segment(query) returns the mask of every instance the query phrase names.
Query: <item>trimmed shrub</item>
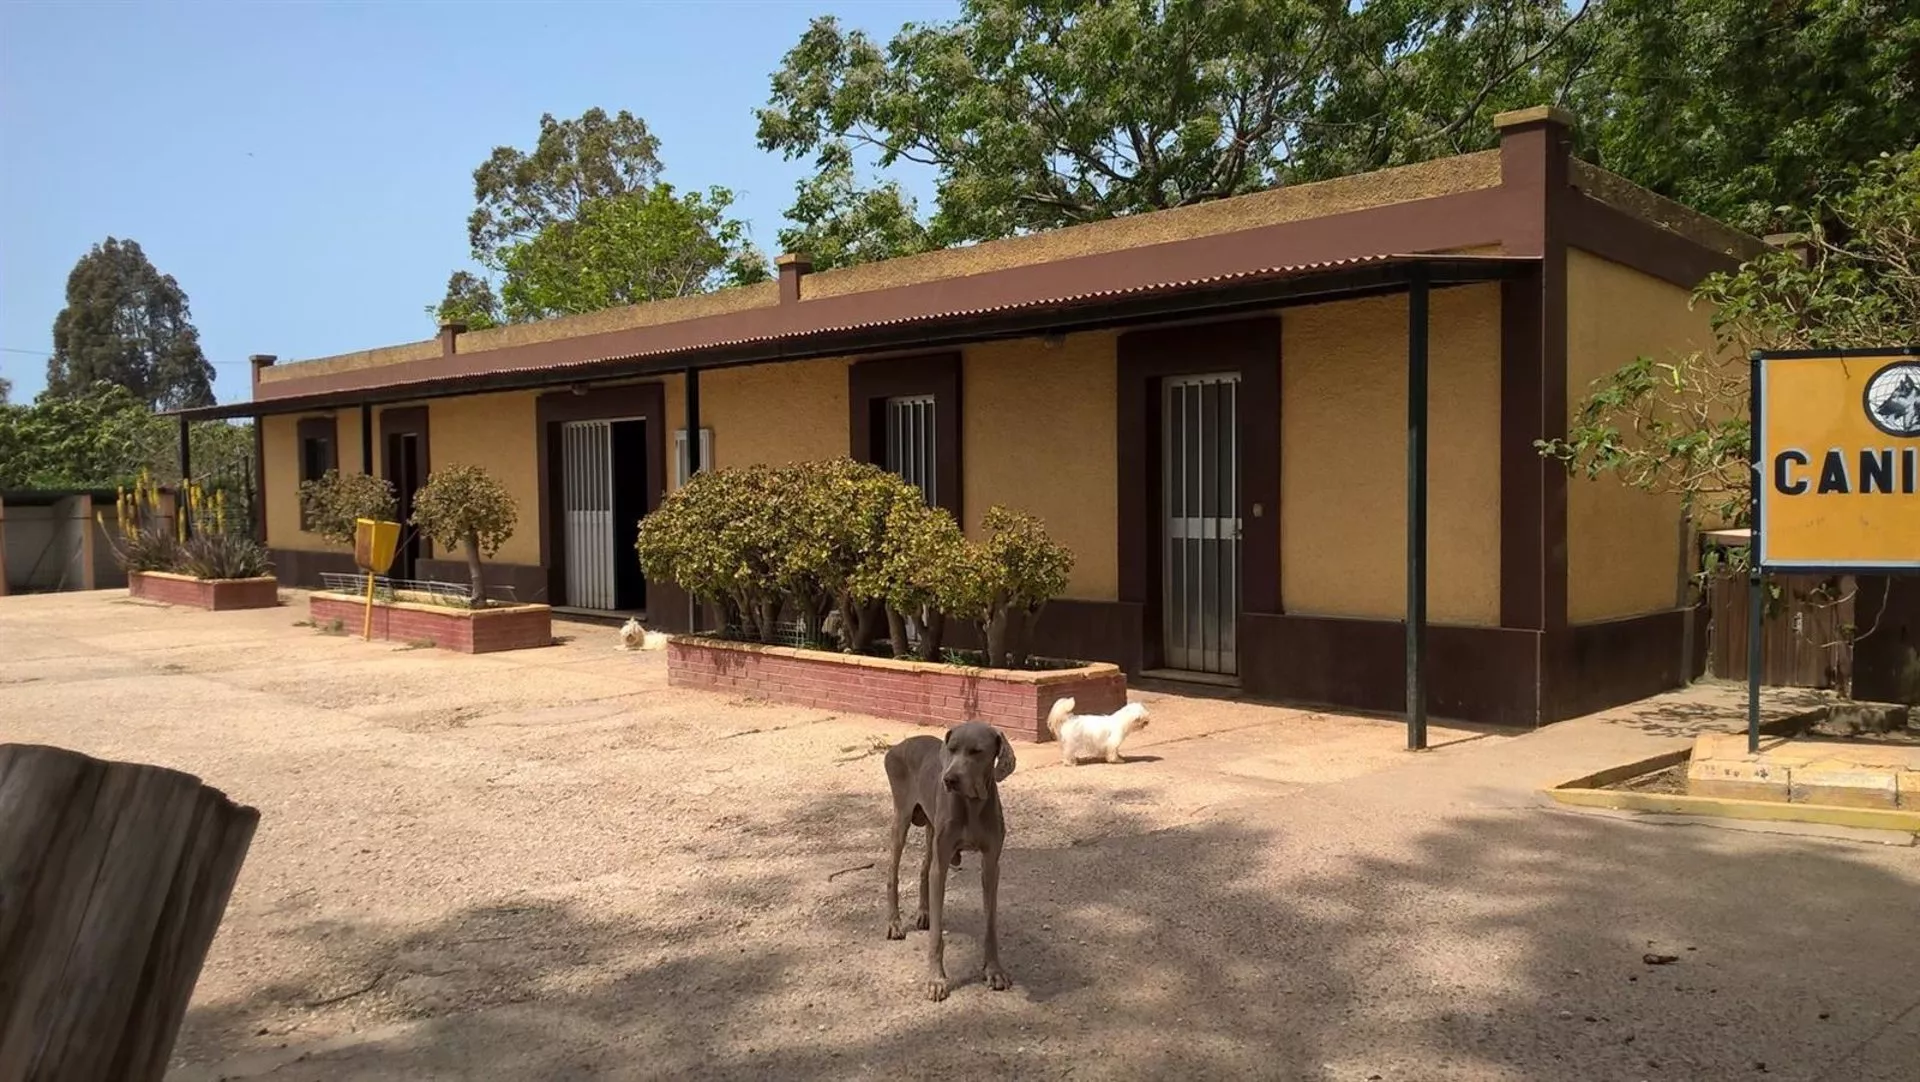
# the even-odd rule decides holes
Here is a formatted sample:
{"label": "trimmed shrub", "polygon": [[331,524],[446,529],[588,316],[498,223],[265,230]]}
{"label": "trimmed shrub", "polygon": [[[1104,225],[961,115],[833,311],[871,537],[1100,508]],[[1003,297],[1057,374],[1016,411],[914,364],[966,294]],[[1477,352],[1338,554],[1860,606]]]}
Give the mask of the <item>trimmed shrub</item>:
{"label": "trimmed shrub", "polygon": [[428,537],[445,548],[462,547],[466,553],[470,576],[470,602],[477,607],[486,603],[482,556],[491,558],[512,535],[517,523],[517,502],[496,479],[477,466],[458,465],[432,472],[426,485],[415,494],[412,523]]}
{"label": "trimmed shrub", "polygon": [[[1064,589],[1073,556],[1048,537],[1039,518],[995,506],[986,516],[987,538],[968,542],[947,510],[927,507],[919,490],[884,469],[843,458],[771,468],[756,466],[699,473],[640,523],[635,549],[647,578],[675,583],[699,600],[720,608],[728,634],[772,642],[783,610],[805,622],[811,634],[829,611],[840,615],[845,649],[865,653],[882,640],[883,628],[895,655],[938,659],[948,625],[957,618],[979,625],[987,642],[986,663],[1002,667],[1026,665],[1032,626],[1048,599]],[[909,618],[922,626],[917,651],[906,630]]]}
{"label": "trimmed shrub", "polygon": [[355,542],[356,521],[363,518],[378,521],[393,521],[397,513],[395,494],[390,482],[372,475],[329,470],[321,478],[300,483],[299,495],[308,530],[338,544],[350,546]]}

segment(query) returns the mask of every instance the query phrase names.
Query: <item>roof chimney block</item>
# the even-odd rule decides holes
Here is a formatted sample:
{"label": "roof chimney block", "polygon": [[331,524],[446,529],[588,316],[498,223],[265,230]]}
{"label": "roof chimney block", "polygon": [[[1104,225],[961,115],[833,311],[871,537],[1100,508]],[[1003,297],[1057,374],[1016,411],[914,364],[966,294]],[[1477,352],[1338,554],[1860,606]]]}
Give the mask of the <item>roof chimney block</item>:
{"label": "roof chimney block", "polygon": [[468,330],[466,324],[458,322],[444,322],[439,325],[439,340],[441,344],[443,356],[450,356],[457,354],[457,337]]}
{"label": "roof chimney block", "polygon": [[801,298],[801,279],[812,271],[812,261],[807,255],[788,253],[777,257],[775,261],[778,274],[780,304],[797,303]]}

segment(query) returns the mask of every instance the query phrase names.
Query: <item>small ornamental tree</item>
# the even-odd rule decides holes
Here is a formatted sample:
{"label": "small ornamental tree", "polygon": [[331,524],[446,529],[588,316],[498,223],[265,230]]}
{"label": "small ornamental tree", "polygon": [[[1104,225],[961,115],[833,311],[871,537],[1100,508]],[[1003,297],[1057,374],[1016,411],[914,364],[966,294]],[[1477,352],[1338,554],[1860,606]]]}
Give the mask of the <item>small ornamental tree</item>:
{"label": "small ornamental tree", "polygon": [[650,579],[674,582],[697,599],[720,608],[726,629],[760,641],[772,641],[782,601],[781,584],[791,573],[780,550],[790,528],[793,499],[777,472],[758,465],[744,468],[704,471],[672,494],[640,523],[635,547],[645,575]]}
{"label": "small ornamental tree", "polygon": [[299,497],[309,531],[336,543],[350,546],[355,542],[356,520],[363,518],[378,521],[392,521],[397,512],[393,488],[386,480],[370,475],[329,470],[320,479],[303,482],[299,488]]}
{"label": "small ornamental tree", "polygon": [[462,465],[434,471],[426,485],[415,494],[412,523],[437,544],[450,548],[456,545],[464,547],[469,567],[472,603],[478,607],[486,601],[482,557],[492,557],[513,533],[517,520],[517,502],[496,479],[479,467]]}
{"label": "small ornamental tree", "polygon": [[952,615],[966,615],[981,627],[988,666],[1016,668],[1026,664],[1032,629],[1047,601],[1065,589],[1074,559],[1071,552],[1051,539],[1039,518],[995,505],[984,517],[987,538],[969,544],[959,559],[957,592],[964,603]]}
{"label": "small ornamental tree", "polygon": [[888,615],[890,636],[896,657],[910,653],[904,618],[910,616],[921,619],[922,628],[916,656],[928,662],[939,659],[948,614],[965,608],[968,603],[968,544],[951,514],[943,508],[932,508],[917,499],[898,503],[889,512],[877,570]]}
{"label": "small ornamental tree", "polygon": [[[795,497],[790,582],[823,596],[839,612],[846,635],[845,646],[854,653],[864,652],[879,639],[882,629],[899,624],[898,613],[889,614],[890,583],[884,572],[890,517],[897,507],[925,508],[920,491],[889,470],[843,458],[788,466]],[[897,653],[905,653],[903,626],[892,636]]]}

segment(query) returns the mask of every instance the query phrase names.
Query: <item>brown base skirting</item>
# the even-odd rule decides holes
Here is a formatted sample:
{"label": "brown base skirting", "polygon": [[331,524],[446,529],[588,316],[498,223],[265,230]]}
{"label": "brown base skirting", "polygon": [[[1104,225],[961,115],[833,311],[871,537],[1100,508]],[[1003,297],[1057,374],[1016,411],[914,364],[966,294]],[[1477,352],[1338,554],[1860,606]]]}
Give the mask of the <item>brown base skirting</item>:
{"label": "brown base skirting", "polygon": [[324,585],[320,577],[322,573],[352,574],[357,572],[351,553],[336,551],[316,551],[269,548],[269,554],[274,566],[274,575],[282,586],[305,589],[321,589]]}
{"label": "brown base skirting", "polygon": [[[1242,618],[1239,663],[1243,691],[1258,697],[1378,712],[1403,712],[1406,704],[1405,634],[1402,622],[1293,615],[1247,613]],[[1533,726],[1538,716],[1536,703],[1538,631],[1430,625],[1428,632],[1428,709],[1434,717],[1510,726]]]}
{"label": "brown base skirting", "polygon": [[1543,696],[1543,722],[1562,720],[1613,707],[1683,686],[1687,681],[1685,657],[1688,628],[1685,609],[1675,610],[1570,627],[1557,643],[1549,638],[1547,694]]}

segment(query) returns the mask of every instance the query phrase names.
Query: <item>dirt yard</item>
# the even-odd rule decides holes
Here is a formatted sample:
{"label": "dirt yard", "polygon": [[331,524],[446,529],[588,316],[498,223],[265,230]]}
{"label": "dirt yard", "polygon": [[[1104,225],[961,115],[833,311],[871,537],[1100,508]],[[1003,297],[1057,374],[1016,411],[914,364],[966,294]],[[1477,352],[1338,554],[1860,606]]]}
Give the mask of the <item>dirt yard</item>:
{"label": "dirt yard", "polygon": [[[1002,882],[1003,955],[1016,987],[996,994],[980,984],[977,857],[951,880],[947,1003],[917,998],[925,933],[884,940],[884,746],[915,730],[895,724],[668,689],[662,655],[618,652],[612,628],[559,624],[562,646],[475,659],[342,637],[303,626],[304,598],[269,612],[205,614],[96,594],[0,599],[0,737],[187,769],[262,812],[262,823],[176,1049],[175,1079],[1098,1077],[1248,1076],[1317,1079],[1896,1078],[1920,1051],[1920,946],[1910,923],[1920,866],[1914,850],[1721,831],[1663,829],[1544,810],[1492,783],[1546,734],[1518,737],[1435,729],[1436,754],[1408,756],[1398,724],[1193,697],[1137,692],[1155,713],[1123,764],[1061,768],[1051,745],[1020,745],[1020,768],[1003,787],[1012,832]],[[1670,967],[1642,964],[1655,946],[1683,959]]]}

